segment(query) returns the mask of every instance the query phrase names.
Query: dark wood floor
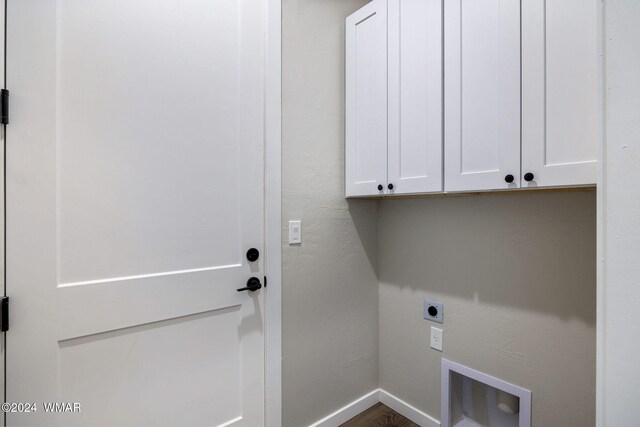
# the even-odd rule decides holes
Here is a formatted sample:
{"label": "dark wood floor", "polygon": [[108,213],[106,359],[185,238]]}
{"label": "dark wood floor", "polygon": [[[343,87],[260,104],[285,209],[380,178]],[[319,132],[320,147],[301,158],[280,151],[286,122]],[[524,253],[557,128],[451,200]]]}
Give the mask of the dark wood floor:
{"label": "dark wood floor", "polygon": [[421,427],[394,411],[390,408],[381,403],[380,402],[340,426],[341,427]]}

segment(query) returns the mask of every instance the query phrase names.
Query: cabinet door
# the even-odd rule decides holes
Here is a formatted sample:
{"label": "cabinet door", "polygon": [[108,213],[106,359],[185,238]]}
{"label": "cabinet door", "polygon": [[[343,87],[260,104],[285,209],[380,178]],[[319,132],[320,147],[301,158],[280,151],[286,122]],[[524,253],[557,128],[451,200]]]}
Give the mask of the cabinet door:
{"label": "cabinet door", "polygon": [[522,0],[522,140],[522,174],[531,173],[534,177],[533,181],[522,183],[526,186],[559,186],[593,184],[597,181],[598,142],[601,137],[599,104],[600,96],[599,14],[600,0],[564,0],[560,1]]}
{"label": "cabinet door", "polygon": [[[449,191],[465,191],[518,188],[520,179],[520,0],[444,0],[445,116],[445,189]],[[506,175],[512,175],[514,181],[507,183],[505,179]]]}
{"label": "cabinet door", "polygon": [[[386,0],[374,0],[347,18],[346,23],[346,142],[345,163],[346,197],[383,194],[387,187],[387,5]],[[378,186],[382,186],[383,190],[378,190]]]}
{"label": "cabinet door", "polygon": [[388,9],[389,88],[388,113],[388,180],[396,194],[439,192],[443,190],[442,181],[442,0],[389,0]]}

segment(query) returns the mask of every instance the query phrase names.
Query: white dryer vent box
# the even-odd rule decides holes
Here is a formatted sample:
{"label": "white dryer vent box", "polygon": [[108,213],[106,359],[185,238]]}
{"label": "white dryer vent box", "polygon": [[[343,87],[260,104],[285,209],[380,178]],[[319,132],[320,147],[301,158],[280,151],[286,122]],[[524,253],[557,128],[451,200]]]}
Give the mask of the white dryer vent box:
{"label": "white dryer vent box", "polygon": [[448,360],[442,358],[442,374],[441,427],[470,427],[489,426],[512,427],[531,427],[531,392],[525,389]]}

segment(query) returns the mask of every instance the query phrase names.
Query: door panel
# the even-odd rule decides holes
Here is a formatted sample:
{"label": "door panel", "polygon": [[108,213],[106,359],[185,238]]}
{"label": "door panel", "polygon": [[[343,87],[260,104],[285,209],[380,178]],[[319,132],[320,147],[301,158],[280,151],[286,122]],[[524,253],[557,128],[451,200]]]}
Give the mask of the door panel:
{"label": "door panel", "polygon": [[12,327],[8,352],[7,400],[13,402],[80,402],[81,414],[50,414],[40,409],[36,414],[7,414],[8,425],[215,425],[262,426],[264,415],[264,375],[263,292],[236,292],[252,275],[261,278],[262,259],[250,264],[244,254],[252,246],[263,252],[263,147],[264,3],[258,0],[125,1],[121,0],[37,0],[27,2],[8,0],[9,41],[7,77],[12,93],[12,123],[7,136],[7,281],[12,300]]}
{"label": "door panel", "polygon": [[389,96],[388,181],[394,185],[393,193],[400,194],[438,192],[442,191],[442,5],[442,0],[389,0],[388,14],[389,64]]}
{"label": "door panel", "polygon": [[[241,251],[237,237],[240,197],[237,177],[242,165],[228,160],[238,159],[239,144],[208,143],[212,141],[234,141],[239,128],[239,88],[241,76],[237,72],[237,58],[241,35],[236,27],[241,11],[232,1],[191,0],[182,6],[174,5],[159,13],[155,1],[92,0],[83,2],[65,0],[58,2],[56,61],[58,186],[57,191],[60,277],[62,283],[234,264],[238,264]],[[219,177],[234,177],[221,182]],[[223,7],[227,13],[217,13]]]}
{"label": "door panel", "polygon": [[[445,191],[485,190],[513,188],[519,187],[520,151],[520,2],[516,0],[444,0],[444,6],[445,89]],[[504,180],[507,173],[514,176],[514,182],[509,184]]]}
{"label": "door panel", "polygon": [[[61,418],[65,426],[104,425],[103,420],[110,419],[113,426],[130,425],[206,425],[219,425],[236,418],[242,411],[241,384],[234,380],[241,377],[241,343],[236,332],[243,317],[239,306],[134,327],[66,340],[59,342],[59,397],[63,402],[81,400],[84,414],[81,418],[73,414],[64,414]],[[156,405],[165,400],[165,396],[172,396],[172,405]],[[158,342],[171,343],[159,349]],[[201,332],[205,330],[211,331],[205,337]],[[120,408],[113,414],[109,414],[114,408]],[[84,380],[76,381],[79,374]]]}
{"label": "door panel", "polygon": [[[387,172],[387,0],[374,0],[347,18],[346,23],[346,146],[345,154],[346,190],[347,197],[383,194],[386,189]],[[378,190],[378,185],[383,185],[385,190]]]}
{"label": "door panel", "polygon": [[524,0],[522,4],[523,21],[522,92],[523,101],[522,144],[522,173],[533,172],[535,179],[525,185],[530,187],[596,184],[597,179],[598,144],[601,136],[600,125],[599,98],[600,61],[598,27],[600,1],[575,0],[553,1]]}

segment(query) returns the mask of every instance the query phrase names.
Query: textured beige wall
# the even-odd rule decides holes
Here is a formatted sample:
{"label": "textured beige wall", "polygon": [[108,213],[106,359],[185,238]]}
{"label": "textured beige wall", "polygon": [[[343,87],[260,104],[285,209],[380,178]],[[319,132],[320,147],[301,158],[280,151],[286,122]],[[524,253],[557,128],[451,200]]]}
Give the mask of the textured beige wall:
{"label": "textured beige wall", "polygon": [[607,90],[606,145],[606,173],[604,179],[604,248],[606,260],[604,282],[604,356],[604,380],[600,386],[605,406],[603,427],[616,426],[640,426],[640,214],[640,0],[605,0],[606,22],[606,86]]}
{"label": "textured beige wall", "polygon": [[[301,427],[311,424],[377,387],[377,259],[377,206],[375,201],[345,201],[344,193],[344,19],[364,4],[367,0],[283,0],[283,243],[283,427]],[[287,245],[286,221],[302,219],[303,241],[301,246]]]}
{"label": "textured beige wall", "polygon": [[[381,202],[379,213],[379,371],[381,387],[436,418],[440,417],[440,361],[442,356],[533,391],[533,427],[587,427],[595,424],[596,209],[595,192],[559,192],[552,193],[505,194],[388,201]],[[422,319],[423,299],[428,297],[444,302],[444,354],[429,348],[430,327],[437,324]]]}

